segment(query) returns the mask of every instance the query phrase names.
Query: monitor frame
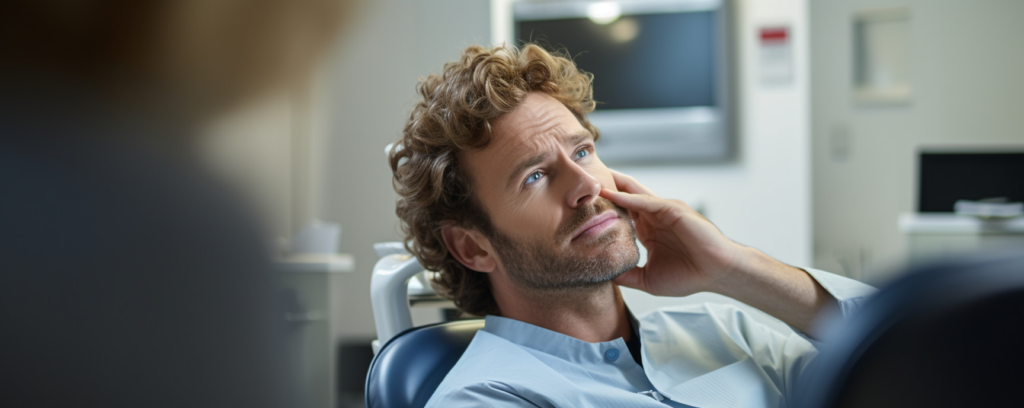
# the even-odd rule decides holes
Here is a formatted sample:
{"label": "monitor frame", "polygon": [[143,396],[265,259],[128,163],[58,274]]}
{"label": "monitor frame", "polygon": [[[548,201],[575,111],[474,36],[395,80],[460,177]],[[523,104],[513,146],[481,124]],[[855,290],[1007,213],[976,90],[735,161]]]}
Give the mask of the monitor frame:
{"label": "monitor frame", "polygon": [[[717,106],[598,110],[587,116],[601,132],[598,148],[599,156],[607,164],[659,164],[730,161],[735,155],[735,106],[733,88],[734,78],[732,36],[732,14],[729,0],[619,0],[610,2],[618,5],[623,16],[640,14],[715,11],[717,19],[715,52],[716,90]],[[530,21],[587,17],[587,8],[594,2],[580,1],[542,2],[516,2],[513,7],[515,38],[519,39],[518,26],[519,21]]]}

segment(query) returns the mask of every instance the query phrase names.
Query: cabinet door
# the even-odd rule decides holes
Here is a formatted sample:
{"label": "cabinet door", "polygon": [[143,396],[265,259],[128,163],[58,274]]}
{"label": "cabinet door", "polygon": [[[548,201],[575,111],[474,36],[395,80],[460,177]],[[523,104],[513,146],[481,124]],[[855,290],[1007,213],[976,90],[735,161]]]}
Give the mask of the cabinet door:
{"label": "cabinet door", "polygon": [[285,301],[288,309],[284,317],[288,323],[288,358],[295,383],[293,389],[297,392],[301,407],[320,408],[335,408],[335,385],[334,350],[332,346],[329,319],[329,274],[321,273],[286,273],[284,279]]}

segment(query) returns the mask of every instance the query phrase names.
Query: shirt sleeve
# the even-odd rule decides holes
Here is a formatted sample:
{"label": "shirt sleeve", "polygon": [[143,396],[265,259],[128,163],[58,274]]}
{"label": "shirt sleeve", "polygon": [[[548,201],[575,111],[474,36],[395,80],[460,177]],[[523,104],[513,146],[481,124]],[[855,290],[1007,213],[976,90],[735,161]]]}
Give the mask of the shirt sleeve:
{"label": "shirt sleeve", "polygon": [[[745,313],[740,313],[734,319],[745,335],[743,336],[751,356],[786,399],[793,393],[796,385],[810,362],[816,355],[822,343],[793,328],[795,334],[785,335],[759,323]],[[837,300],[838,306],[837,310],[825,311],[819,318],[819,325],[835,325],[857,311],[878,290],[873,287],[852,279],[812,268],[802,268]]]}
{"label": "shirt sleeve", "polygon": [[[871,286],[855,280],[835,274],[811,268],[801,268],[813,278],[828,292],[836,299],[838,305],[836,309],[822,311],[815,322],[815,327],[826,328],[833,326],[842,320],[857,312],[868,298],[878,290]],[[816,347],[820,346],[820,341],[808,335],[795,327],[790,326],[793,331]]]}
{"label": "shirt sleeve", "polygon": [[487,381],[468,384],[457,388],[450,388],[445,392],[436,392],[426,404],[426,408],[471,407],[529,407],[537,407],[537,405],[517,395],[511,387],[504,383]]}
{"label": "shirt sleeve", "polygon": [[878,290],[871,286],[855,280],[827,272],[811,268],[800,268],[805,271],[813,278],[828,292],[838,301],[840,314],[845,318],[853,313],[861,307],[864,301]]}

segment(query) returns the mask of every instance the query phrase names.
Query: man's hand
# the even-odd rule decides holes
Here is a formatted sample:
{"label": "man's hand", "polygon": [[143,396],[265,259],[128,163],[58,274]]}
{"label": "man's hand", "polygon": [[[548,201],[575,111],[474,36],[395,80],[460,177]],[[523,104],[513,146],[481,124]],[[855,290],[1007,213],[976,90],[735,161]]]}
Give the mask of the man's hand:
{"label": "man's hand", "polygon": [[725,237],[713,224],[682,201],[661,199],[631,177],[612,170],[618,193],[603,189],[600,195],[628,210],[634,222],[638,239],[647,250],[647,262],[645,266],[632,269],[616,279],[616,283],[660,296],[684,296],[703,291],[714,291],[722,276],[731,272],[738,264],[746,249]]}
{"label": "man's hand", "polygon": [[708,220],[681,201],[661,199],[630,176],[612,171],[618,192],[602,189],[601,196],[628,210],[634,222],[638,239],[647,250],[647,264],[628,271],[615,280],[616,284],[641,290],[659,296],[684,296],[703,291],[714,292],[728,296],[755,307],[807,333],[815,317],[827,305],[835,302],[834,298],[804,271],[782,263],[754,249],[740,245],[728,239]]}

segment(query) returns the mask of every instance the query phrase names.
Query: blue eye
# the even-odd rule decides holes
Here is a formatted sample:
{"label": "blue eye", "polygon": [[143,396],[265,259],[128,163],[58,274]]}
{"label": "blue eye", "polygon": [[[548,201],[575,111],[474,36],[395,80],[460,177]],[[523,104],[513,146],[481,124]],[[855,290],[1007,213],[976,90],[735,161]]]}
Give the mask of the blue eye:
{"label": "blue eye", "polygon": [[575,158],[578,159],[585,157],[585,156],[589,155],[589,153],[586,149],[578,151],[575,155]]}
{"label": "blue eye", "polygon": [[527,178],[525,182],[525,184],[530,184],[537,181],[541,179],[543,175],[538,171],[531,173]]}

